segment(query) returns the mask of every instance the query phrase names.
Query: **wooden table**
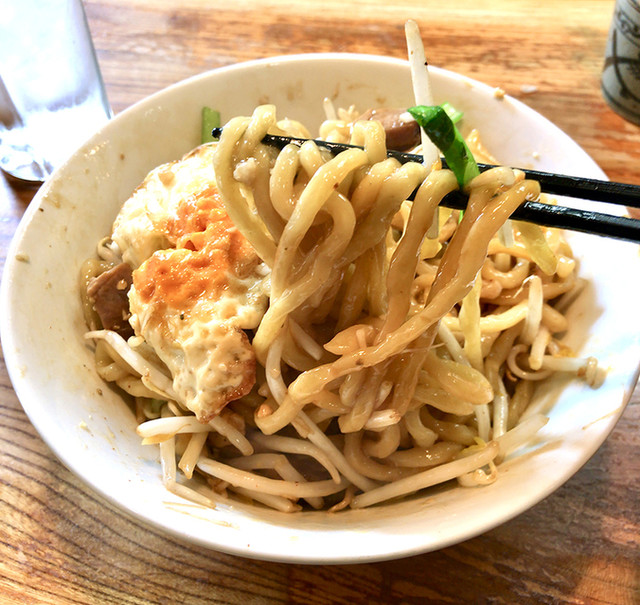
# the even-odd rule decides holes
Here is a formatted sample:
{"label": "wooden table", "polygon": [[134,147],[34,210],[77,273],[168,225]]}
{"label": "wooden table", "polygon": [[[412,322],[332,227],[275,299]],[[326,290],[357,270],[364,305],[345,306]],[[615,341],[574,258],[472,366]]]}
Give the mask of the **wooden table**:
{"label": "wooden table", "polygon": [[[12,389],[4,365],[0,362],[0,603],[8,603],[474,603],[640,603],[640,394],[638,390],[610,438],[580,472],[549,498],[507,524],[457,546],[401,561],[351,566],[301,566],[246,560],[192,546],[142,525],[94,494],[56,460],[28,421]],[[475,0],[471,1],[337,0],[295,2],[272,0],[87,0],[86,8],[108,92],[115,112],[174,82],[209,69],[254,58],[302,52],[341,51],[404,56],[403,22],[409,16],[420,22],[431,62],[502,88],[554,121],[585,148],[612,179],[640,183],[640,130],[614,114],[601,99],[599,80],[613,0]],[[0,267],[5,261],[9,241],[34,192],[13,187],[0,179]]]}

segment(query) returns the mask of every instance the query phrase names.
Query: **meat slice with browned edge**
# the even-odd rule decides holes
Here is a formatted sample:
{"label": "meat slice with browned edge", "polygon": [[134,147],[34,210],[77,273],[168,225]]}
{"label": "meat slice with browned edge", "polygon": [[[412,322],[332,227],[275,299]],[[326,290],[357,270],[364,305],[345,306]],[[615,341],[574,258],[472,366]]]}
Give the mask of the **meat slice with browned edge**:
{"label": "meat slice with browned edge", "polygon": [[130,316],[128,295],[127,295],[132,283],[132,268],[126,263],[121,263],[96,277],[90,282],[87,291],[88,298],[100,318],[103,328],[117,332],[125,339],[133,335],[133,330],[128,320]]}

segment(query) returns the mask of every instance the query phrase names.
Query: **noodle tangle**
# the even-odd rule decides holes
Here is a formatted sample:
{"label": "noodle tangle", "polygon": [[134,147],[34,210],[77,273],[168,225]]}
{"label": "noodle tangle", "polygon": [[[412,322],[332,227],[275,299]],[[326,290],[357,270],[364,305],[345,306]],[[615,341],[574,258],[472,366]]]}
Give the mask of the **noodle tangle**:
{"label": "noodle tangle", "polygon": [[[130,394],[139,422],[138,433],[146,443],[160,443],[164,483],[175,492],[205,504],[230,497],[249,499],[280,510],[361,508],[405,496],[436,484],[457,479],[461,486],[485,485],[498,478],[502,456],[526,443],[545,423],[544,417],[526,414],[538,382],[557,372],[571,372],[596,387],[601,377],[593,359],[576,359],[558,340],[567,327],[566,313],[553,305],[580,286],[570,248],[558,233],[507,220],[522,202],[541,198],[539,185],[507,167],[486,171],[468,184],[469,203],[464,214],[438,209],[444,197],[459,186],[451,171],[387,158],[384,129],[377,121],[358,121],[356,111],[332,111],[320,130],[325,137],[362,146],[333,156],[312,141],[275,151],[261,142],[265,134],[300,134],[301,124],[277,120],[275,106],[264,105],[249,116],[230,119],[212,153],[215,185],[230,219],[266,267],[261,284],[269,303],[254,328],[244,330],[256,359],[255,386],[229,403],[211,420],[201,423],[177,394],[170,371],[139,334],[126,338],[100,327],[85,295],[90,338],[96,342],[97,365],[103,379],[115,382]],[[102,258],[84,269],[82,288],[121,259],[117,246],[107,239],[99,244]],[[505,223],[512,241],[498,236]]]}

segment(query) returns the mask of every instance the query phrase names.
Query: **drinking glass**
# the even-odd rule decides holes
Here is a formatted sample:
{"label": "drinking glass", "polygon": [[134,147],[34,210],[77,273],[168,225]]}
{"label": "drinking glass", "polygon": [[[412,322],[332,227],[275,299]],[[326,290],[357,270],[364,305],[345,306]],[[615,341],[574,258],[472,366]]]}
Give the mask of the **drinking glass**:
{"label": "drinking glass", "polygon": [[38,183],[43,181],[93,132],[111,117],[112,113],[108,102],[81,0],[0,0],[0,169],[22,181]]}

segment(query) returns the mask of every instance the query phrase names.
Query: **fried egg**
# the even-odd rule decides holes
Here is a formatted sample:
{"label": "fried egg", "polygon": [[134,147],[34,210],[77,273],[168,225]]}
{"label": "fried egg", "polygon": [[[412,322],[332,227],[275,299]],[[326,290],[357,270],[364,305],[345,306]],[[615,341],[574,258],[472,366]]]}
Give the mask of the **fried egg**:
{"label": "fried egg", "polygon": [[227,403],[249,393],[255,382],[256,359],[246,331],[257,327],[266,309],[267,297],[263,286],[268,270],[256,253],[228,216],[216,186],[212,162],[215,144],[197,148],[182,159],[154,169],[123,206],[114,224],[112,239],[118,245],[124,261],[134,267],[132,285],[129,291],[130,321],[136,335],[143,338],[154,350],[170,371],[179,403],[196,414],[199,420],[207,422],[219,413]]}
{"label": "fried egg", "polygon": [[174,247],[176,242],[170,242],[167,224],[175,218],[178,207],[184,200],[198,192],[215,185],[215,179],[212,166],[216,143],[199,146],[179,160],[160,165],[151,171],[123,205],[114,223],[111,237],[121,251],[123,261],[128,263],[134,269],[151,256],[155,251]]}

